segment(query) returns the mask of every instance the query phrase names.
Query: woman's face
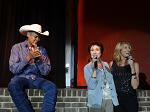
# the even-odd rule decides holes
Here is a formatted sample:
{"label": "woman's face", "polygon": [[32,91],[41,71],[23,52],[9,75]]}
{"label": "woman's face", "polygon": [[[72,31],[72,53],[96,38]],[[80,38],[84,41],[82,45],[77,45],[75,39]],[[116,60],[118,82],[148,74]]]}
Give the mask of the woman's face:
{"label": "woman's face", "polygon": [[131,54],[131,49],[129,45],[128,44],[124,44],[124,45],[120,52],[121,52],[121,56],[127,58],[125,57],[129,57]]}
{"label": "woman's face", "polygon": [[95,45],[94,45],[93,46],[92,45],[90,50],[91,58],[96,58],[94,57],[100,58],[102,54],[101,55],[101,50],[99,46]]}

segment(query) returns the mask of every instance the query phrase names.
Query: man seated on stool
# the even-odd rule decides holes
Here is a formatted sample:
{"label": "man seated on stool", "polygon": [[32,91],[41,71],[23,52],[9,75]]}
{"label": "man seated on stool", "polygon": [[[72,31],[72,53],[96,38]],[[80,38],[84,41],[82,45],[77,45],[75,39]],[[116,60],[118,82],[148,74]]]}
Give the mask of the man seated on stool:
{"label": "man seated on stool", "polygon": [[44,93],[44,97],[43,104],[41,110],[43,112],[55,112],[55,108],[57,97],[57,88],[55,84],[50,81],[43,78],[43,76],[44,76],[48,75],[50,70],[51,70],[50,59],[49,61],[48,55],[46,51],[43,47],[37,45],[40,40],[40,37],[44,38],[44,36],[49,36],[49,32],[48,31],[42,32],[42,30],[41,25],[37,24],[32,24],[30,25],[25,25],[21,27],[19,31],[22,35],[27,36],[27,39],[23,42],[14,45],[11,50],[11,53],[9,61],[9,68],[12,73],[13,73],[14,77],[13,77],[8,85],[8,89],[13,101],[15,104],[19,112],[34,112],[34,110],[31,104],[25,91],[25,89],[42,89]]}

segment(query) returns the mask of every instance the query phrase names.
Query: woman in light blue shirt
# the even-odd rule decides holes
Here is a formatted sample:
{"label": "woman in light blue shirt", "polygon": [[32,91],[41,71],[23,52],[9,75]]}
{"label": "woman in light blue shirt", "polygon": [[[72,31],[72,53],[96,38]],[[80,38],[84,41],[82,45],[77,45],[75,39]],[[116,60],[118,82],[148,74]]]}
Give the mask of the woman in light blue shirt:
{"label": "woman in light blue shirt", "polygon": [[90,44],[88,50],[90,54],[91,58],[90,62],[89,63],[85,65],[84,70],[84,76],[87,84],[88,92],[88,100],[87,105],[89,108],[89,112],[94,112],[92,111],[101,112],[113,112],[113,105],[115,106],[119,105],[118,101],[115,87],[112,74],[109,71],[109,67],[108,63],[101,60],[101,57],[103,53],[104,49],[102,44],[97,42],[94,42]]}

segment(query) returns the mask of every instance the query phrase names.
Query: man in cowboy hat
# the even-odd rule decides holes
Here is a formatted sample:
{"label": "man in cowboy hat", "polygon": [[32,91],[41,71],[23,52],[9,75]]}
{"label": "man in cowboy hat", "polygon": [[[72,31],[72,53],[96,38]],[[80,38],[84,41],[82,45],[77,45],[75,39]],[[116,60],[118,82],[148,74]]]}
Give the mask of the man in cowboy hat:
{"label": "man in cowboy hat", "polygon": [[15,104],[19,112],[34,112],[34,110],[32,106],[30,101],[28,100],[27,95],[24,90],[30,88],[42,89],[44,93],[44,97],[43,104],[41,111],[44,112],[53,112],[55,111],[55,107],[57,96],[57,89],[54,83],[43,78],[43,76],[49,75],[48,74],[51,68],[50,61],[48,57],[48,55],[46,51],[43,47],[37,45],[40,40],[41,35],[42,36],[49,36],[49,32],[48,31],[42,32],[42,30],[41,25],[37,24],[33,24],[29,25],[25,25],[21,27],[19,31],[22,35],[27,36],[27,39],[23,42],[14,45],[11,50],[11,53],[9,61],[9,68],[11,72],[12,72],[14,76],[11,80],[8,86],[8,89],[13,101]]}

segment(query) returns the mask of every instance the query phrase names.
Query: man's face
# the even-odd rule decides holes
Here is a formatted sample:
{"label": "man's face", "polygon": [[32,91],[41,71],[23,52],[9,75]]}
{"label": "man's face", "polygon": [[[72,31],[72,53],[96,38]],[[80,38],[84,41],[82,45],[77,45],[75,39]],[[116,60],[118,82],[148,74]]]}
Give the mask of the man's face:
{"label": "man's face", "polygon": [[40,41],[40,35],[38,33],[34,32],[29,32],[27,35],[28,39],[27,39],[31,47],[32,46],[37,46],[38,41]]}

